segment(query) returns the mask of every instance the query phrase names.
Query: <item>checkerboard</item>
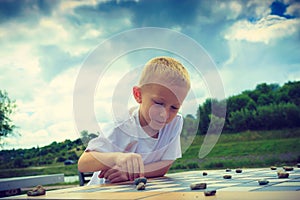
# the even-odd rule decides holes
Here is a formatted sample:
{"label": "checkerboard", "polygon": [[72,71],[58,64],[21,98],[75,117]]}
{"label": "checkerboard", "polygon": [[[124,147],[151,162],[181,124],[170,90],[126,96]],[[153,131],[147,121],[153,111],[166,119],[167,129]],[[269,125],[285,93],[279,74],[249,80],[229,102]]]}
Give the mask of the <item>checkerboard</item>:
{"label": "checkerboard", "polygon": [[[219,191],[290,191],[296,191],[300,190],[300,168],[294,167],[293,171],[288,171],[290,177],[286,178],[278,178],[277,173],[278,170],[285,170],[280,167],[275,170],[271,170],[270,168],[264,168],[242,169],[242,173],[236,173],[235,168],[228,172],[225,170],[207,170],[207,175],[203,176],[203,171],[192,171],[168,174],[164,177],[149,179],[146,185],[146,189],[141,191],[136,190],[134,183],[128,182],[117,184],[104,184],[99,187],[87,188],[75,191],[80,193],[85,192],[158,192],[162,191],[167,192],[188,192],[193,191],[189,188],[191,183],[207,183],[207,189],[213,189]],[[257,180],[265,179],[270,182],[265,185],[260,185]],[[224,179],[223,175],[231,175],[231,179]]]}

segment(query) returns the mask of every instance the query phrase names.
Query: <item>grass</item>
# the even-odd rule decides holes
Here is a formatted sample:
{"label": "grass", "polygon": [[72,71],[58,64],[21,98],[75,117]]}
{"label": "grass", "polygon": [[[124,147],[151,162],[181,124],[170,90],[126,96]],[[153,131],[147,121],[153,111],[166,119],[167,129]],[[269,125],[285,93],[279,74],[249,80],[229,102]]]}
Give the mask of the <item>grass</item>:
{"label": "grass", "polygon": [[[212,169],[227,168],[248,167],[246,168],[255,167],[268,167],[272,165],[293,165],[300,162],[300,129],[292,129],[288,130],[264,131],[248,131],[236,134],[222,134],[216,144],[208,155],[201,159],[200,159],[198,155],[205,136],[197,136],[193,138],[193,142],[185,152],[181,158],[175,161],[170,170],[170,172],[174,172],[183,171],[189,169]],[[188,139],[181,144],[185,145],[192,139]]]}
{"label": "grass", "polygon": [[[204,139],[204,136],[198,136],[191,138],[182,139],[182,147],[188,147],[187,149],[182,148],[184,151],[182,158],[176,160],[173,164],[169,172],[169,173],[181,171],[192,170],[211,169],[232,168],[243,167],[247,168],[256,167],[268,167],[272,165],[280,166],[285,165],[294,165],[300,161],[300,129],[288,129],[286,130],[264,131],[249,131],[232,134],[222,134],[216,144],[208,155],[201,159],[198,156],[199,151]],[[25,176],[62,173],[67,176],[77,175],[77,165],[70,165],[66,166],[61,163],[38,167],[31,167],[19,169],[1,169],[0,178],[21,176]]]}
{"label": "grass", "polygon": [[48,174],[59,174],[61,173],[65,175],[66,176],[70,176],[77,175],[77,166],[76,164],[72,165],[66,165],[59,163],[60,164],[55,164],[38,167],[19,168],[7,169],[1,169],[0,178],[16,177],[25,176],[43,175]]}

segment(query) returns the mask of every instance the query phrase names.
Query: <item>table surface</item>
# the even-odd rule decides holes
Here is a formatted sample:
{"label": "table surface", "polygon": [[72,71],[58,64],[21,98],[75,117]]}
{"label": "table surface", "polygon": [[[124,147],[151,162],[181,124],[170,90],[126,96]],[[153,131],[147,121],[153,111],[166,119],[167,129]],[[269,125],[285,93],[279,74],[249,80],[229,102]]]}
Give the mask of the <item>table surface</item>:
{"label": "table surface", "polygon": [[[277,173],[280,170],[285,171],[282,167],[277,167],[276,171],[268,168],[242,169],[242,173],[237,173],[235,169],[230,170],[206,170],[207,175],[202,174],[205,171],[192,171],[170,174],[168,174],[164,177],[149,179],[146,185],[146,189],[139,191],[135,189],[135,185],[131,182],[125,182],[117,184],[110,184],[108,183],[99,185],[78,187],[51,191],[47,191],[45,195],[34,197],[29,197],[26,195],[15,196],[9,198],[18,199],[26,199],[30,198],[47,199],[270,199],[274,200],[279,199],[299,199],[300,193],[300,168],[294,167],[292,171],[287,171],[285,172],[290,174],[288,178],[278,178]],[[207,189],[197,190],[190,190],[190,183],[207,183]],[[216,190],[216,194],[213,196],[204,196],[204,190]],[[265,185],[259,185],[258,180],[262,179],[269,180],[269,183]],[[231,179],[224,179],[223,175],[231,175]]]}
{"label": "table surface", "polygon": [[0,191],[4,191],[6,190],[22,188],[35,186],[39,184],[42,185],[50,184],[63,183],[64,181],[64,174],[53,174],[51,175],[30,176],[23,177],[5,178],[1,178],[0,181]]}

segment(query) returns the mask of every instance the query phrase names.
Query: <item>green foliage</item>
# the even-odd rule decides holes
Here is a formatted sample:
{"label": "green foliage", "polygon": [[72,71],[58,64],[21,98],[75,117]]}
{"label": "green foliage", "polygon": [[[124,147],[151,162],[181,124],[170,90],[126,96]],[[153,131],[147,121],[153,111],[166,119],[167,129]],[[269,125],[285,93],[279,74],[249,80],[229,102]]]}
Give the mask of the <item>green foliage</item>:
{"label": "green foliage", "polygon": [[58,163],[56,164],[46,165],[38,167],[17,168],[11,168],[1,169],[0,178],[18,177],[23,176],[33,176],[37,175],[54,174],[62,173],[66,176],[70,176],[77,175],[78,173],[76,164],[72,165],[68,165],[66,166],[62,163]]}
{"label": "green foliage", "polygon": [[93,133],[88,133],[88,131],[86,130],[84,130],[80,132],[81,137],[80,138],[83,144],[86,145],[87,145],[90,140],[96,137],[97,137],[97,135]]}
{"label": "green foliage", "polygon": [[255,110],[242,109],[229,114],[228,121],[231,126],[231,129],[235,131],[252,130],[267,130],[287,128],[298,127],[300,122],[300,107],[292,103],[281,103],[277,104],[271,104],[263,106],[260,106]]}
{"label": "green foliage", "polygon": [[[187,138],[181,137],[182,141],[189,140],[192,142],[183,154],[182,158],[176,160],[171,167],[170,172],[186,170],[213,169],[222,168],[253,167],[267,167],[273,165],[295,164],[300,162],[300,128],[296,129],[288,129],[269,131],[250,131],[228,134],[221,134],[217,143],[209,154],[204,158],[200,160],[198,156],[199,151],[204,139],[205,135],[189,136]],[[83,151],[81,150],[84,146],[80,143],[80,139],[73,141],[67,140],[63,142],[54,142],[47,146],[43,147],[35,147],[30,149],[4,150],[0,151],[0,167],[1,169],[0,178],[20,176],[25,176],[47,174],[63,173],[67,176],[72,175],[77,175],[77,164],[65,166],[63,162],[67,159],[72,159],[76,161]],[[46,155],[40,156],[40,152],[45,150],[56,149],[56,152],[50,152]],[[78,146],[80,150],[77,151]]]}
{"label": "green foliage", "polygon": [[[20,149],[4,150],[0,151],[0,169],[13,168],[23,168],[37,166],[51,165],[55,165],[63,162],[68,159],[76,161],[80,158],[78,157],[84,152],[85,146],[80,138],[73,141],[67,139],[63,142],[58,143],[54,141],[49,145],[42,147],[34,147],[30,149]],[[89,140],[97,136],[95,135],[97,134],[89,133],[86,136],[84,131],[83,134]]]}
{"label": "green foliage", "polygon": [[0,89],[0,145],[3,145],[3,137],[6,137],[13,134],[13,131],[16,127],[12,122],[10,118],[10,116],[14,111],[16,107],[15,101],[11,100],[8,96],[7,92],[5,91],[1,91]]}
{"label": "green foliage", "polygon": [[[228,132],[236,132],[248,130],[272,130],[286,128],[300,127],[300,81],[288,82],[281,87],[277,84],[269,84],[263,83],[256,86],[255,90],[251,91],[245,91],[238,95],[227,98],[227,113],[224,126],[223,131]],[[214,99],[208,99],[198,108],[199,124],[198,133],[202,134],[206,134],[212,118],[216,116],[219,117],[218,113],[212,113],[212,106],[219,107],[217,110],[223,110],[222,105],[224,105],[224,100],[219,101]]]}
{"label": "green foliage", "polygon": [[82,145],[80,138],[74,141],[66,140],[60,143],[54,142],[49,145],[40,148],[36,147],[30,148],[32,149],[4,150],[0,151],[0,169],[11,168],[21,168],[33,166],[49,165],[63,162],[68,159],[77,161],[79,157],[82,153]]}
{"label": "green foliage", "polygon": [[[244,167],[260,167],[279,164],[277,163],[291,163],[300,162],[300,154],[299,150],[300,140],[300,81],[296,82],[288,82],[281,87],[276,84],[260,84],[252,91],[245,91],[238,95],[230,97],[225,100],[208,99],[198,108],[196,118],[191,115],[187,115],[184,119],[184,124],[181,136],[182,149],[185,151],[182,158],[176,160],[172,166],[171,171],[190,169],[204,168]],[[63,165],[63,161],[71,159],[76,161],[84,150],[86,143],[98,135],[92,133],[90,134],[86,131],[81,131],[81,138],[74,141],[67,140],[61,143],[53,142],[49,145],[41,148],[38,147],[29,149],[7,150],[0,151],[0,169],[7,169],[13,168],[18,169],[30,168],[34,166],[49,165],[47,166]],[[208,129],[213,132],[221,131],[223,126],[223,133],[211,152],[202,160],[198,160],[198,153],[206,133]],[[14,107],[14,103],[5,97],[10,106],[6,106],[8,114],[12,113]],[[0,119],[4,119],[2,110],[4,104],[2,103],[0,107]],[[2,131],[0,137],[10,135],[10,131],[3,133]],[[13,130],[14,126],[8,118],[5,118]],[[3,103],[3,96],[7,97],[7,93],[1,93]],[[68,173],[77,174],[77,169],[74,171]],[[223,115],[227,108],[226,119]],[[196,137],[194,133],[198,133]]]}
{"label": "green foliage", "polygon": [[196,135],[199,121],[193,117],[195,116],[189,115],[187,115],[184,119],[183,127],[182,131],[181,136],[187,138],[190,136]]}
{"label": "green foliage", "polygon": [[240,95],[230,97],[229,99],[228,97],[227,104],[227,110],[230,114],[230,112],[234,112],[240,110],[244,108],[246,108],[246,107],[251,100],[251,99],[248,95],[244,94],[240,94]]}
{"label": "green foliage", "polygon": [[228,134],[221,134],[221,135],[217,143],[209,154],[201,160],[198,157],[198,153],[203,142],[204,135],[197,135],[191,145],[183,154],[182,158],[176,160],[171,167],[170,172],[175,172],[190,169],[220,169],[224,168],[253,167],[268,167],[272,165],[282,166],[285,165],[294,165],[300,161],[300,151],[299,147],[300,143],[300,128],[296,129],[286,129],[270,131],[250,131]]}

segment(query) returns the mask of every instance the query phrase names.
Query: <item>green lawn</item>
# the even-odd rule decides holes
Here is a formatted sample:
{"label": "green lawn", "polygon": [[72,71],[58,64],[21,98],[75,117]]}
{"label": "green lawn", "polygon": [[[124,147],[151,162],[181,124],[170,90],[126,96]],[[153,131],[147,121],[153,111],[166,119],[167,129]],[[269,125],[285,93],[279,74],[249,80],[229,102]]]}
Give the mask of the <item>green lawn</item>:
{"label": "green lawn", "polygon": [[300,162],[300,129],[293,129],[291,130],[269,131],[249,131],[236,134],[222,134],[217,143],[206,157],[199,159],[198,154],[204,138],[204,136],[196,136],[191,146],[184,152],[183,157],[175,161],[171,169],[171,172],[179,171],[189,169],[210,169],[225,168],[248,167],[267,167],[271,165],[294,165],[298,162]]}
{"label": "green lawn", "polygon": [[[294,165],[300,162],[300,129],[293,129],[289,130],[265,131],[248,131],[240,133],[230,134],[222,134],[213,149],[206,157],[199,159],[198,154],[204,138],[204,136],[197,136],[189,141],[193,141],[191,145],[186,150],[181,158],[175,161],[169,172],[169,173],[191,169],[215,169],[230,168],[245,167],[249,168],[254,167],[268,167],[272,165],[280,166],[287,165]],[[77,164],[65,166],[61,163],[39,167],[31,167],[19,169],[1,169],[0,178],[22,176],[62,173],[66,176],[77,175]],[[182,144],[188,144],[188,140],[182,139]]]}
{"label": "green lawn", "polygon": [[7,178],[12,177],[27,176],[42,175],[49,174],[57,174],[62,173],[66,176],[78,175],[77,174],[77,164],[64,166],[64,164],[60,163],[59,164],[47,165],[39,167],[16,168],[10,169],[1,169],[0,178]]}

